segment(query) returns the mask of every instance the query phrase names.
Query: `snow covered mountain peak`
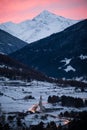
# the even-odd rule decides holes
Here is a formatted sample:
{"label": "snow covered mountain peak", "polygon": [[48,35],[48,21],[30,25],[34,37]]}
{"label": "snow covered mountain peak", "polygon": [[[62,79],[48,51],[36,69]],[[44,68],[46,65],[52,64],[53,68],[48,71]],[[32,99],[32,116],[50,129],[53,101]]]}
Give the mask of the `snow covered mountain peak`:
{"label": "snow covered mountain peak", "polygon": [[48,23],[48,24],[52,22],[54,22],[54,20],[59,20],[60,21],[66,19],[61,16],[57,16],[56,14],[50,12],[50,11],[45,10],[38,15],[32,19],[33,21],[44,22]]}
{"label": "snow covered mountain peak", "polygon": [[33,19],[38,19],[36,20],[41,19],[45,19],[57,17],[56,15],[46,10],[45,10],[42,12]]}
{"label": "snow covered mountain peak", "polygon": [[53,14],[53,13],[47,10],[43,10],[40,14],[42,15],[46,15]]}
{"label": "snow covered mountain peak", "polygon": [[57,15],[50,12],[46,10],[45,10],[31,20],[27,20],[22,22],[18,24],[10,23],[5,23],[0,25],[0,29],[1,29],[21,39],[22,40],[23,40],[29,43],[33,42],[46,37],[51,35],[51,34],[59,32],[72,25],[78,22],[78,21],[73,20],[65,18],[61,16],[57,16]]}

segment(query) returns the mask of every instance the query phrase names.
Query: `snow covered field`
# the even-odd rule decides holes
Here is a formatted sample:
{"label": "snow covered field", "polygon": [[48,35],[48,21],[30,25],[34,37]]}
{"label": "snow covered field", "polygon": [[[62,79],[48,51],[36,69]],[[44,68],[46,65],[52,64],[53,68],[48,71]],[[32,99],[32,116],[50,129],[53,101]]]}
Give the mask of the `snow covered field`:
{"label": "snow covered field", "polygon": [[[64,95],[69,96],[82,98],[83,100],[86,99],[87,99],[87,90],[83,92],[79,91],[75,91],[75,87],[61,87],[55,84],[51,83],[36,81],[28,82],[24,82],[19,80],[15,81],[8,80],[4,81],[0,81],[0,100],[1,108],[4,113],[15,112],[25,112],[29,110],[34,104],[38,104],[40,96],[41,94],[43,101],[42,99],[43,104],[47,109],[51,109],[51,111],[40,113],[30,114],[26,116],[24,121],[29,125],[30,124],[36,124],[42,121],[46,123],[50,121],[60,122],[59,121],[58,114],[61,112],[74,110],[72,111],[80,111],[87,110],[87,107],[82,108],[78,108],[66,107],[61,106],[61,104],[60,103],[56,104],[51,104],[47,102],[48,96],[52,96],[55,95],[60,97],[60,96]],[[46,119],[42,119],[41,117],[48,114],[47,118]],[[29,96],[33,97],[32,99],[28,99],[25,97]]]}

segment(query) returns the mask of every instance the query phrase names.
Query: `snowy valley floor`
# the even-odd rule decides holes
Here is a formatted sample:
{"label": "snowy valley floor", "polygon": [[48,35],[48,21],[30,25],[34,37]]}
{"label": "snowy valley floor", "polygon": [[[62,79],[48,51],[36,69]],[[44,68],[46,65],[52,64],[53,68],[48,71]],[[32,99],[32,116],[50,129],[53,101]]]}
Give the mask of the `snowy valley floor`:
{"label": "snowy valley floor", "polygon": [[[58,103],[51,104],[46,101],[48,101],[48,97],[51,96],[55,95],[61,97],[62,95],[69,96],[77,98],[80,98],[84,100],[87,100],[87,89],[86,87],[84,92],[81,92],[78,88],[78,91],[75,90],[75,87],[68,86],[66,87],[63,86],[63,87],[56,85],[58,84],[45,82],[36,81],[26,82],[18,80],[14,81],[10,80],[5,81],[1,80],[0,83],[0,116],[3,115],[5,119],[0,119],[2,121],[4,121],[3,124],[5,123],[9,123],[10,127],[11,127],[15,130],[17,126],[16,121],[15,115],[23,113],[21,120],[22,124],[24,124],[28,127],[31,125],[35,125],[41,122],[41,121],[46,124],[45,125],[49,122],[54,121],[58,126],[61,122],[61,125],[67,124],[69,120],[72,120],[69,118],[60,118],[59,116],[61,112],[63,113],[66,111],[70,112],[72,111],[76,112],[83,111],[87,111],[87,107],[82,107],[78,108],[72,107],[68,107],[62,106],[60,102]],[[40,113],[38,110],[36,113],[32,113],[32,115],[29,111],[30,109],[33,105],[38,104],[40,96],[42,96],[42,99],[43,105],[46,109],[47,111]],[[14,117],[12,120],[8,118],[10,117]]]}

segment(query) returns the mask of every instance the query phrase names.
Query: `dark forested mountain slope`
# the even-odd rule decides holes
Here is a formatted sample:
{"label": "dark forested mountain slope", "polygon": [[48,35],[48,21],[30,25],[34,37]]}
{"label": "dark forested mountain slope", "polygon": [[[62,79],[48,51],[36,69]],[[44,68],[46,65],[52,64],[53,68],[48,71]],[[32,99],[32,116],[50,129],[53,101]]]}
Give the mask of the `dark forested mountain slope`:
{"label": "dark forested mountain slope", "polygon": [[84,20],[70,27],[59,33],[51,35],[51,36],[44,39],[38,41],[26,46],[18,51],[10,55],[11,56],[16,59],[22,62],[23,63],[28,65],[40,71],[49,76],[54,77],[61,78],[65,77],[66,78],[83,77],[87,76],[87,20]]}
{"label": "dark forested mountain slope", "polygon": [[13,59],[8,56],[1,54],[0,55],[0,76],[2,77],[3,76],[13,79],[23,79],[23,80],[25,79],[28,80],[26,79],[31,80],[35,79],[33,80],[49,81],[49,78],[48,78],[44,75],[40,73],[39,72],[34,70],[35,69],[30,69],[32,68],[28,67],[25,65]]}
{"label": "dark forested mountain slope", "polygon": [[0,53],[3,53],[8,54],[13,52],[25,46],[26,44],[27,46],[27,43],[19,39],[4,31],[0,29]]}

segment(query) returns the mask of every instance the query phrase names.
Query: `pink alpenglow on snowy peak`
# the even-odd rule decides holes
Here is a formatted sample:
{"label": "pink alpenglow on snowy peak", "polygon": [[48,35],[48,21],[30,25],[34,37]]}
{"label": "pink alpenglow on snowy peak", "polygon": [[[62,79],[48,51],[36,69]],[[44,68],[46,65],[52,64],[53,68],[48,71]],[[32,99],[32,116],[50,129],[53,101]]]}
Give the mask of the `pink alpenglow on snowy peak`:
{"label": "pink alpenglow on snowy peak", "polygon": [[34,17],[42,11],[44,10],[48,10],[58,15],[62,15],[61,16],[73,19],[86,19],[87,17],[87,0],[31,0],[33,1],[29,0],[0,0],[0,23],[6,22],[8,21],[17,22],[17,23],[25,20],[26,19],[30,19]]}
{"label": "pink alpenglow on snowy peak", "polygon": [[36,41],[51,35],[51,34],[59,32],[72,25],[78,22],[77,20],[68,19],[61,16],[55,15],[55,14],[50,12],[46,10],[43,11],[38,15],[32,19],[31,20],[27,20],[17,24],[10,22],[4,23],[0,25],[0,29],[1,29],[19,38],[20,39],[29,43]]}

